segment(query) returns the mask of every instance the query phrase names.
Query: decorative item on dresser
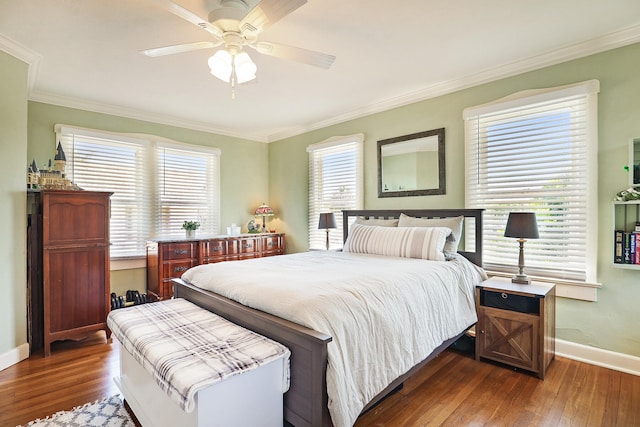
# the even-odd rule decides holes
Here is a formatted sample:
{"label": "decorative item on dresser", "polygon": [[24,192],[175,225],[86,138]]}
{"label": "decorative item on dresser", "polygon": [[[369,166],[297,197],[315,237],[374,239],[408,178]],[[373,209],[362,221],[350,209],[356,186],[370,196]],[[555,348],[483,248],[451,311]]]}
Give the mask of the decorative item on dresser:
{"label": "decorative item on dresser", "polygon": [[28,220],[28,331],[31,354],[44,348],[45,357],[49,355],[51,343],[58,340],[79,339],[96,330],[106,330],[107,338],[111,335],[106,325],[106,318],[109,311],[110,273],[109,230],[110,192],[42,190],[28,192],[29,215]]}
{"label": "decorative item on dresser", "polygon": [[187,238],[191,238],[195,237],[196,231],[200,226],[200,223],[196,221],[184,221],[182,225],[182,227],[185,231],[186,235]]}
{"label": "decorative item on dresser", "polygon": [[262,227],[261,231],[264,232],[262,233],[267,232],[266,223],[266,217],[269,217],[274,216],[274,212],[272,208],[265,203],[261,205],[255,210],[254,215],[257,218],[262,217]]}
{"label": "decorative item on dresser", "polygon": [[476,360],[483,358],[492,360],[536,373],[540,379],[544,379],[546,370],[555,356],[555,284],[536,282],[527,285],[512,283],[506,278],[494,278],[485,281],[476,288],[476,309],[478,317],[476,328]]}
{"label": "decorative item on dresser", "polygon": [[188,269],[197,265],[226,261],[278,255],[285,254],[285,233],[263,233],[258,235],[254,234],[243,234],[235,236],[216,236],[199,238],[179,239],[155,239],[147,242],[147,292],[155,300],[170,299],[173,295],[173,284],[170,279],[178,278]]}

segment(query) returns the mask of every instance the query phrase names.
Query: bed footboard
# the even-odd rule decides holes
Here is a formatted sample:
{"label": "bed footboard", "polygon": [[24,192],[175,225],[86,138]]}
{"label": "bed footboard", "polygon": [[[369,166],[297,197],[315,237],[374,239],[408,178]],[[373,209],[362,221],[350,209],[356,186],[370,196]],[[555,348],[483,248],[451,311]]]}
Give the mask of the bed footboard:
{"label": "bed footboard", "polygon": [[288,347],[291,351],[290,364],[291,385],[289,390],[284,396],[284,418],[290,423],[296,426],[332,426],[327,404],[328,400],[326,389],[327,345],[332,340],[331,336],[324,334],[261,311],[250,308],[224,297],[191,285],[179,279],[174,279],[174,297],[182,298],[219,315],[234,323],[256,332]]}

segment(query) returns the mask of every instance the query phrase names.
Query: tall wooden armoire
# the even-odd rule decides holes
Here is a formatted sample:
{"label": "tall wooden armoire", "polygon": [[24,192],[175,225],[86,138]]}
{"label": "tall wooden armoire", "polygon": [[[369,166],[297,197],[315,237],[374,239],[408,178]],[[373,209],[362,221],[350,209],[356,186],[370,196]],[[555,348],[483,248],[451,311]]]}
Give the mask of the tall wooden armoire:
{"label": "tall wooden armoire", "polygon": [[29,192],[28,245],[28,331],[31,354],[44,348],[45,357],[50,355],[51,343],[59,340],[80,339],[97,330],[106,330],[107,338],[111,335],[106,325],[106,318],[110,309],[110,259],[109,240],[110,192],[42,190]]}

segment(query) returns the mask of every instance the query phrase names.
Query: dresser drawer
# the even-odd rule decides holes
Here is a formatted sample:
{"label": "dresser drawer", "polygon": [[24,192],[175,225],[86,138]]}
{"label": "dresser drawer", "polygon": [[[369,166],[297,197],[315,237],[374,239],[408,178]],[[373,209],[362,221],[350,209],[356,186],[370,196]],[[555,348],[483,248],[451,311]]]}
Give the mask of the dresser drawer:
{"label": "dresser drawer", "polygon": [[227,239],[215,239],[213,240],[207,240],[201,242],[201,253],[203,258],[214,258],[226,256],[228,252],[227,249]]}
{"label": "dresser drawer", "polygon": [[262,247],[261,249],[263,256],[266,256],[282,254],[284,253],[284,239],[282,235],[271,235],[267,236],[262,236]]}
{"label": "dresser drawer", "polygon": [[480,306],[489,307],[523,313],[539,315],[540,313],[540,299],[534,296],[526,296],[504,292],[485,290],[487,289],[482,289],[480,293]]}
{"label": "dresser drawer", "polygon": [[163,278],[166,279],[175,278],[179,278],[187,270],[197,264],[196,260],[188,260],[184,261],[169,261],[163,263]]}
{"label": "dresser drawer", "polygon": [[197,258],[197,242],[186,242],[182,243],[171,243],[163,244],[162,246],[163,260],[173,260],[184,259]]}
{"label": "dresser drawer", "polygon": [[254,237],[256,238],[250,237],[252,238],[246,238],[238,239],[237,253],[242,256],[243,255],[253,254],[259,252],[259,237]]}

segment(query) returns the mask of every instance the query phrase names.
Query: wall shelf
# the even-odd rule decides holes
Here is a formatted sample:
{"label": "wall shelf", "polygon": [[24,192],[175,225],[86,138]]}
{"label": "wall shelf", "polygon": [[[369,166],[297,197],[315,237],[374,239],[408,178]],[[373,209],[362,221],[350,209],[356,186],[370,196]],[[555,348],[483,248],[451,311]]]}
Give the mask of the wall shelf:
{"label": "wall shelf", "polygon": [[[627,233],[635,231],[635,224],[640,221],[640,200],[635,200],[633,201],[616,201],[612,202],[613,210],[613,231],[622,230]],[[640,264],[618,263],[614,262],[612,267],[624,269],[640,270]],[[614,257],[617,250],[615,239],[614,242]]]}

